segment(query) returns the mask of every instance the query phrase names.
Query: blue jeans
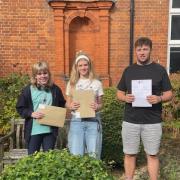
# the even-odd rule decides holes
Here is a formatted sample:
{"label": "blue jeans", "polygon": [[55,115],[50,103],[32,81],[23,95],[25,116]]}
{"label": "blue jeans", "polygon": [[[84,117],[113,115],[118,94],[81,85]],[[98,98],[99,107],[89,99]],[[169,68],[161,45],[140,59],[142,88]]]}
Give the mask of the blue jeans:
{"label": "blue jeans", "polygon": [[75,118],[73,117],[70,124],[70,129],[68,135],[68,147],[71,153],[75,155],[84,155],[84,153],[88,153],[89,155],[94,157],[98,159],[100,159],[102,146],[102,128],[99,116],[95,118],[90,118],[83,120],[85,119]]}

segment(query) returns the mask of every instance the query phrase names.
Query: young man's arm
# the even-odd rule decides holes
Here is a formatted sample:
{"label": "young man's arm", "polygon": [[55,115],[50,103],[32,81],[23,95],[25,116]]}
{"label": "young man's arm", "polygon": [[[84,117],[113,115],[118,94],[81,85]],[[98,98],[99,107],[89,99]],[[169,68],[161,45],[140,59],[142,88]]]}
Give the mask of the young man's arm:
{"label": "young man's arm", "polygon": [[157,103],[170,101],[172,99],[172,95],[173,95],[171,90],[163,92],[161,96],[153,95],[147,97],[148,102],[151,104],[157,104]]}
{"label": "young man's arm", "polygon": [[162,102],[166,102],[171,100],[173,96],[173,94],[171,90],[163,92],[161,96],[160,95],[161,101]]}
{"label": "young man's arm", "polygon": [[118,90],[117,93],[117,98],[121,101],[128,103],[132,103],[134,100],[134,95],[130,94],[126,94],[124,91]]}
{"label": "young man's arm", "polygon": [[172,99],[173,95],[172,91],[171,90],[169,91],[162,92],[164,93],[159,97],[161,97],[161,101],[164,102],[170,101]]}

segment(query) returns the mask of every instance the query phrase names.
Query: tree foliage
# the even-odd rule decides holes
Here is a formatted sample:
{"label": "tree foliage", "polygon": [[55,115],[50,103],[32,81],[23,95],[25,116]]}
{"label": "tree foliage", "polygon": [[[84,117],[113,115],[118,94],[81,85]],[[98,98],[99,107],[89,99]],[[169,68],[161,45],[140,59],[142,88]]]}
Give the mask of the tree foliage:
{"label": "tree foliage", "polygon": [[12,118],[16,118],[19,117],[17,113],[15,108],[17,100],[18,95],[19,97],[20,92],[24,86],[28,83],[29,79],[28,75],[17,74],[12,74],[6,77],[0,78],[0,118],[0,134],[5,134],[8,132],[9,128],[9,122]]}

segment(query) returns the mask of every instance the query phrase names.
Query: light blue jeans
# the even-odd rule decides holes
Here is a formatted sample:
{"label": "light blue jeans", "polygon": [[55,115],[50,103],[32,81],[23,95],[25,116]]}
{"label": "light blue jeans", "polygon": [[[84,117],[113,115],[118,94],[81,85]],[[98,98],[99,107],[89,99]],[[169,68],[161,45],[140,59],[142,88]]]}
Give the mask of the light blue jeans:
{"label": "light blue jeans", "polygon": [[88,118],[84,119],[72,117],[70,124],[70,127],[68,135],[68,147],[70,151],[73,155],[83,155],[86,153],[87,153],[91,156],[96,157],[94,158],[100,159],[101,155],[102,143],[102,127],[99,114],[98,116],[97,114],[96,118]]}

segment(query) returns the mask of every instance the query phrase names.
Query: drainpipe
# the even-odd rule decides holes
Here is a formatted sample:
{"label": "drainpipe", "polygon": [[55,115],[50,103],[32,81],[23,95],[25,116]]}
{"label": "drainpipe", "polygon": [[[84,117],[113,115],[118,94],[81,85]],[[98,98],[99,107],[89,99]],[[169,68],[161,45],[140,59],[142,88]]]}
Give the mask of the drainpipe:
{"label": "drainpipe", "polygon": [[133,63],[133,53],[134,39],[134,0],[131,0],[130,3],[130,55],[129,64],[132,65]]}

